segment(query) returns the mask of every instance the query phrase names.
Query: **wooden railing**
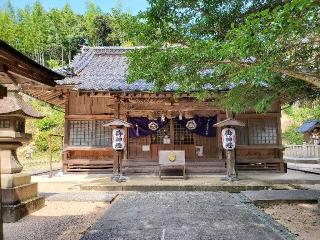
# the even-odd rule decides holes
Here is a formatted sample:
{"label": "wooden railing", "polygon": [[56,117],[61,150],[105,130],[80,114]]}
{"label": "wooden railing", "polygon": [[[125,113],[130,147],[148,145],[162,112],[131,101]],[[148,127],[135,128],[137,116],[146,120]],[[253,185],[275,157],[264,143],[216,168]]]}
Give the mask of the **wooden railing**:
{"label": "wooden railing", "polygon": [[285,146],[284,157],[286,159],[292,158],[311,159],[320,159],[320,145],[313,145],[304,144],[300,145],[289,145]]}

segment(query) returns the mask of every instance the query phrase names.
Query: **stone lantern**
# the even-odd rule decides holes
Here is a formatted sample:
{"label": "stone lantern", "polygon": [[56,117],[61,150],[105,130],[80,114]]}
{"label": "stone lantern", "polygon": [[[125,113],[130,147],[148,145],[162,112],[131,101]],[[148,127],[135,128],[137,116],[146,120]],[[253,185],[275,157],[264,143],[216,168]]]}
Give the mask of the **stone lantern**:
{"label": "stone lantern", "polygon": [[112,129],[112,144],[113,148],[116,152],[116,158],[114,159],[113,170],[113,179],[118,182],[121,182],[126,180],[127,179],[122,176],[122,166],[123,152],[125,148],[127,136],[126,135],[126,130],[124,129],[132,127],[132,124],[127,122],[120,119],[115,119],[103,125],[105,127],[111,127]]}
{"label": "stone lantern", "polygon": [[226,160],[227,174],[228,180],[233,181],[238,179],[238,176],[236,166],[235,152],[236,142],[236,138],[235,131],[234,127],[244,127],[245,123],[239,121],[232,118],[226,118],[228,119],[222,121],[215,124],[213,125],[216,127],[222,128],[222,144],[226,154]]}
{"label": "stone lantern", "polygon": [[8,96],[0,100],[0,149],[1,171],[2,208],[3,214],[3,218],[5,222],[13,222],[18,220],[28,214],[44,206],[44,197],[37,197],[37,183],[31,183],[31,174],[21,173],[23,168],[17,157],[17,148],[18,148],[32,139],[32,135],[25,132],[25,122],[26,118],[43,118],[43,116],[21,98],[23,97],[18,93],[18,89],[8,90]]}

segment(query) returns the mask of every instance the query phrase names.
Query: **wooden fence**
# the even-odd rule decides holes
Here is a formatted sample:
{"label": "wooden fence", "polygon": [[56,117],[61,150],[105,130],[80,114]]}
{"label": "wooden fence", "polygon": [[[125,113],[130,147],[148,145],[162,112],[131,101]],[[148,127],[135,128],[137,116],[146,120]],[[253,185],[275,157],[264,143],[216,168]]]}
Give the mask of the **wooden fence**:
{"label": "wooden fence", "polygon": [[320,160],[320,145],[313,145],[304,144],[300,145],[287,145],[285,148],[284,155],[284,159],[295,159],[316,160]]}

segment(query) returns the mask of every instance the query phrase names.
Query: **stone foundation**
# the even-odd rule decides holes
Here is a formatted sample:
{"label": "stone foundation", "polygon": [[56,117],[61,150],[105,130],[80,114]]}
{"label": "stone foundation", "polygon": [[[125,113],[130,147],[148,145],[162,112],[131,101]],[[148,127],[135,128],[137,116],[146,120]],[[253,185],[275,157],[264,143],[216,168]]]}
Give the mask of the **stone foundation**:
{"label": "stone foundation", "polygon": [[3,222],[8,223],[15,222],[19,220],[27,215],[40,209],[44,207],[45,205],[45,201],[44,197],[37,197],[24,201],[18,204],[12,205],[2,205],[3,221]]}
{"label": "stone foundation", "polygon": [[1,186],[2,200],[2,204],[3,222],[14,222],[19,220],[25,216],[44,207],[45,203],[44,197],[39,197],[37,189],[37,183],[31,183],[31,175],[20,173],[15,174],[1,174]]}

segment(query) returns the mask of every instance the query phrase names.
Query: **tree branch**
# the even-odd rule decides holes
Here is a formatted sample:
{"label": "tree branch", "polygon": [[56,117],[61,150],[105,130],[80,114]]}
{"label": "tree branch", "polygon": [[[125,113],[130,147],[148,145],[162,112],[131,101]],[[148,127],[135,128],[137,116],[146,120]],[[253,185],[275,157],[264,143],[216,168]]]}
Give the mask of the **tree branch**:
{"label": "tree branch", "polygon": [[303,73],[286,69],[281,68],[277,67],[272,67],[271,70],[275,72],[283,74],[291,77],[305,81],[319,88],[320,88],[320,77],[305,73]]}

